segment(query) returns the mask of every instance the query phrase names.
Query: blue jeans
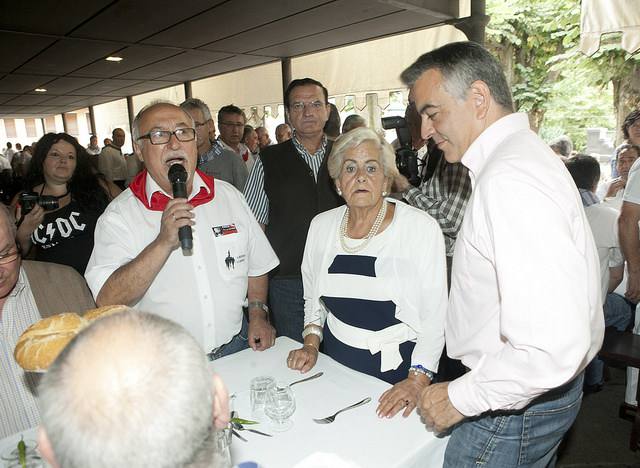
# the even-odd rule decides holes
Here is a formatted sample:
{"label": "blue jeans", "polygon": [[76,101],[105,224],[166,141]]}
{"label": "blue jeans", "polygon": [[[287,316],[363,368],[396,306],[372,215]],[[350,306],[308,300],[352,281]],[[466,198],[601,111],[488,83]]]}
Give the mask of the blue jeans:
{"label": "blue jeans", "polygon": [[302,280],[297,278],[272,278],[269,283],[269,300],[277,336],[286,336],[298,342],[302,342],[302,332],[304,325],[304,305]]}
{"label": "blue jeans", "polygon": [[246,317],[243,312],[242,324],[240,332],[233,337],[229,342],[213,350],[208,354],[209,360],[215,360],[243,350],[248,348],[248,322]]}
{"label": "blue jeans", "polygon": [[[624,331],[630,323],[635,306],[629,302],[622,296],[616,293],[609,293],[606,297],[604,305],[604,315],[605,327],[613,327],[619,331]],[[591,362],[585,370],[585,385],[593,386],[603,384],[603,373],[604,365],[602,360],[596,357]]]}
{"label": "blue jeans", "polygon": [[583,373],[562,387],[542,395],[522,410],[510,412],[503,411],[487,413],[461,423],[453,429],[445,454],[444,466],[452,468],[471,467],[482,465],[493,468],[508,468],[523,467],[540,468],[555,465],[556,452],[564,435],[572,425],[579,411],[582,397]]}

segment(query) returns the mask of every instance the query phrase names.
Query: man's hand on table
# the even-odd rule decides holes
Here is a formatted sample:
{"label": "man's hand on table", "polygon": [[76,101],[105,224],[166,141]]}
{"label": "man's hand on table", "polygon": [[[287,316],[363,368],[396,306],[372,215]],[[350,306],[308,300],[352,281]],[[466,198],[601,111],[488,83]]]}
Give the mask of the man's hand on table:
{"label": "man's hand on table", "polygon": [[379,399],[379,405],[377,409],[378,416],[382,418],[385,417],[390,418],[396,415],[400,410],[404,410],[402,416],[406,418],[416,407],[421,393],[430,383],[429,379],[425,376],[417,377],[411,376],[406,379],[397,383],[390,389],[383,393]]}
{"label": "man's hand on table", "polygon": [[317,347],[309,343],[305,343],[303,347],[299,349],[293,350],[288,354],[287,364],[290,369],[299,370],[303,373],[306,373],[314,367],[317,361],[319,351]]}
{"label": "man's hand on table", "polygon": [[420,413],[426,425],[438,433],[442,432],[466,418],[452,404],[448,395],[448,388],[449,382],[432,384],[424,389],[420,397],[419,406]]}
{"label": "man's hand on table", "polygon": [[627,280],[627,288],[625,293],[625,297],[630,301],[634,303],[640,302],[640,272],[634,272],[629,269]]}
{"label": "man's hand on table", "polygon": [[252,316],[251,313],[248,326],[248,345],[255,351],[263,351],[274,345],[276,333],[274,328],[265,317],[257,314]]}

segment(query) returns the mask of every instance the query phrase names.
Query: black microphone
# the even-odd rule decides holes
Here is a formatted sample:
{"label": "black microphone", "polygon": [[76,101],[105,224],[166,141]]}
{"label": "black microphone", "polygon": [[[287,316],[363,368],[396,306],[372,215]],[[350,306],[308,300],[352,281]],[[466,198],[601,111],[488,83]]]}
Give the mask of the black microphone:
{"label": "black microphone", "polygon": [[[187,198],[187,188],[186,184],[188,176],[186,170],[182,164],[174,164],[170,166],[168,173],[168,178],[172,185],[173,195],[174,198]],[[183,251],[189,251],[193,249],[192,231],[191,226],[184,226],[179,228],[179,233],[178,231],[179,238]]]}

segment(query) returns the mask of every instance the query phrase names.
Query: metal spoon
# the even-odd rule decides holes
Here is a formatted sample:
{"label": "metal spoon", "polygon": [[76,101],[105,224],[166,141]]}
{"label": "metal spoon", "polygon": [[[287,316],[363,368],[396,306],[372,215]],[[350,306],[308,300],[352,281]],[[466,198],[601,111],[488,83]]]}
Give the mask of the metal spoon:
{"label": "metal spoon", "polygon": [[304,378],[293,382],[289,384],[290,387],[296,384],[308,381],[321,377],[323,374],[323,372],[319,372],[309,377]]}

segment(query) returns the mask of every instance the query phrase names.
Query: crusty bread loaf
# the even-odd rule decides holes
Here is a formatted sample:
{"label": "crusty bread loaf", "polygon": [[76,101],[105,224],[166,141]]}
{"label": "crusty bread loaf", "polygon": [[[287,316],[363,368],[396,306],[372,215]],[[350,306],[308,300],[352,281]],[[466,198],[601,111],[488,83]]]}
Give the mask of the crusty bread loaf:
{"label": "crusty bread loaf", "polygon": [[110,305],[88,310],[83,316],[84,319],[91,321],[124,311],[128,309],[128,307],[123,305]]}
{"label": "crusty bread loaf", "polygon": [[43,319],[35,323],[25,330],[19,339],[14,351],[14,357],[19,365],[27,371],[42,372],[46,371],[66,345],[84,328],[96,320],[128,309],[128,307],[120,305],[113,305],[89,310],[82,316],[75,313],[63,313]]}
{"label": "crusty bread loaf", "polygon": [[87,323],[85,319],[74,313],[64,313],[43,319],[35,323],[23,332],[14,350],[14,356],[19,365],[25,370],[41,372],[46,370],[64,348],[71,340]]}

